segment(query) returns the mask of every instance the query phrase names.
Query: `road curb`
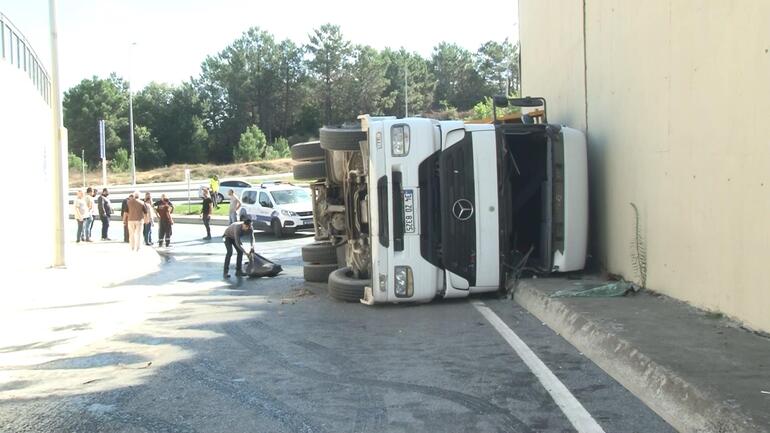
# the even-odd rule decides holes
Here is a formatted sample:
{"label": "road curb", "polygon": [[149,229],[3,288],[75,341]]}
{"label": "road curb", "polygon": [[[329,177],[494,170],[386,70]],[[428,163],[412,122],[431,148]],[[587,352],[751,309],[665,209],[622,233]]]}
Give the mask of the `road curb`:
{"label": "road curb", "polygon": [[529,281],[521,279],[514,295],[514,300],[568,341],[601,368],[636,396],[672,426],[682,433],[767,433],[765,427],[757,424],[750,418],[706,389],[701,388],[687,381],[670,368],[657,362],[599,322],[594,320],[557,298],[551,298]]}

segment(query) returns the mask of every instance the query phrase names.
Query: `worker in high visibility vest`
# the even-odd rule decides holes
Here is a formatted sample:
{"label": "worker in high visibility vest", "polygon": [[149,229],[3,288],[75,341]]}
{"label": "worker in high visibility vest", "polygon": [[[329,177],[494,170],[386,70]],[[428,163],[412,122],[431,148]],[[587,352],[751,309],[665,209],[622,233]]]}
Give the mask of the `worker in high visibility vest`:
{"label": "worker in high visibility vest", "polygon": [[213,175],[210,180],[210,188],[211,198],[214,204],[214,206],[217,210],[219,207],[219,196],[218,192],[219,188],[219,180],[217,175]]}

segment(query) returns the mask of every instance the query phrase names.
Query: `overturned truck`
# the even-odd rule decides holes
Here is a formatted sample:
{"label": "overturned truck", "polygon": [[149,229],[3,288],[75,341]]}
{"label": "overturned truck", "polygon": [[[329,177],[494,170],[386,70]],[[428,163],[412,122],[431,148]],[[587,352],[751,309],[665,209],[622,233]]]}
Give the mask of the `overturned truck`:
{"label": "overturned truck", "polygon": [[294,178],[311,181],[316,241],[302,249],[305,278],[309,281],[328,281],[329,292],[335,299],[368,303],[426,302],[436,298],[466,297],[470,294],[500,290],[508,277],[526,267],[543,273],[575,271],[584,267],[587,240],[588,210],[586,141],[581,131],[547,122],[544,98],[495,98],[495,106],[542,107],[531,116],[522,116],[480,124],[429,119],[361,116],[355,124],[320,129],[320,141],[293,145]]}

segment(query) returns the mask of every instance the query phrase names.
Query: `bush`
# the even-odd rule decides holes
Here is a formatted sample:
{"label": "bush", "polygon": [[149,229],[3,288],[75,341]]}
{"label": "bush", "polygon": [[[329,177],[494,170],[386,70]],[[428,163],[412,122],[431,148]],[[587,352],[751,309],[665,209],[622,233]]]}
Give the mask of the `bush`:
{"label": "bush", "polygon": [[[491,119],[493,112],[493,100],[489,97],[485,97],[485,99],[474,106],[472,110],[473,113],[469,119],[477,120],[484,119]],[[512,107],[498,108],[497,111],[497,115],[499,116],[516,113],[520,111],[520,107]]]}
{"label": "bush", "polygon": [[111,171],[116,172],[124,172],[128,171],[130,162],[128,153],[126,149],[121,148],[116,151],[114,156],[109,165]]}
{"label": "bush", "polygon": [[236,162],[248,162],[262,159],[267,143],[267,141],[264,134],[257,126],[253,125],[248,127],[244,133],[242,133],[238,144],[233,151],[233,157]]}
{"label": "bush", "polygon": [[267,148],[265,154],[265,159],[270,160],[275,159],[286,158],[290,157],[290,149],[288,140],[282,137],[278,137]]}
{"label": "bush", "polygon": [[[68,155],[68,167],[71,169],[82,170],[82,166],[83,162],[81,158],[73,153],[70,152]],[[86,165],[86,169],[88,167],[87,163]]]}

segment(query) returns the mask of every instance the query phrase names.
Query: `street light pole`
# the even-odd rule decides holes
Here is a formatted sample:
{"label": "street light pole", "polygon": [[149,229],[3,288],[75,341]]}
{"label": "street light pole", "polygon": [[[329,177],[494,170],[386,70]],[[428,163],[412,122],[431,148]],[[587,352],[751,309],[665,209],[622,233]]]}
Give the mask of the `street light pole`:
{"label": "street light pole", "polygon": [[129,92],[129,113],[130,135],[131,159],[131,171],[132,185],[136,185],[136,161],[135,154],[134,131],[133,114],[132,91],[132,76],[131,61],[132,47],[136,45],[136,43],[132,41],[129,51],[129,84],[128,88]]}
{"label": "street light pole", "polygon": [[409,117],[408,110],[408,55],[405,55],[404,68],[405,83],[404,87],[405,103],[405,117]]}
{"label": "street light pole", "polygon": [[64,144],[62,138],[63,129],[62,118],[62,110],[59,89],[58,33],[57,27],[56,0],[49,0],[49,18],[51,53],[51,97],[50,101],[52,112],[53,133],[52,142],[52,183],[53,189],[52,193],[53,207],[53,267],[60,267],[65,265],[65,237],[64,233],[65,217],[65,189],[64,168],[66,163],[65,159]]}

